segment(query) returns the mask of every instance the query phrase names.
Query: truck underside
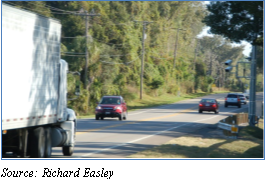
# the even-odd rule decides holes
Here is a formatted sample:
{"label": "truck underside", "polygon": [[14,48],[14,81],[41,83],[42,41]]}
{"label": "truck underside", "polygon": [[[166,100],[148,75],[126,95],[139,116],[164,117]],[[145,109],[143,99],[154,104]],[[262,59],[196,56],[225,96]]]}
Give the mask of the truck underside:
{"label": "truck underside", "polygon": [[62,147],[62,151],[63,155],[67,156],[71,156],[73,154],[74,142],[70,137],[75,135],[71,132],[73,127],[75,133],[76,121],[65,121],[68,122],[70,127],[68,130],[61,127],[60,123],[56,124],[25,128],[19,129],[15,129],[2,131],[2,158],[8,157],[33,158],[50,158],[52,151],[52,147]]}

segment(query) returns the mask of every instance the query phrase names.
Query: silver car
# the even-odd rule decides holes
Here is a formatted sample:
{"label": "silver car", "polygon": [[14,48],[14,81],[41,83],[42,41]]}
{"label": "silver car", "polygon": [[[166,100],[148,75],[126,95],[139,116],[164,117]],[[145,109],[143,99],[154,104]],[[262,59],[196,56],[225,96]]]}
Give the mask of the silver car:
{"label": "silver car", "polygon": [[243,94],[238,94],[240,99],[241,103],[246,104],[247,104],[247,99],[245,95]]}

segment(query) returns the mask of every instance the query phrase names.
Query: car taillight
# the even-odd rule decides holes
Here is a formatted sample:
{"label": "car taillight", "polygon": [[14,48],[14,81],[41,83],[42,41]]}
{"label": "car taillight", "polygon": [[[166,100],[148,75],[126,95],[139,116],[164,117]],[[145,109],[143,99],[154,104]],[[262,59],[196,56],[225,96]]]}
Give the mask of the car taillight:
{"label": "car taillight", "polygon": [[240,101],[240,98],[238,98],[238,101]]}
{"label": "car taillight", "polygon": [[214,107],[216,107],[216,104],[211,105]]}
{"label": "car taillight", "polygon": [[227,101],[227,97],[225,97],[225,101]]}
{"label": "car taillight", "polygon": [[203,106],[204,105],[200,103],[199,106]]}

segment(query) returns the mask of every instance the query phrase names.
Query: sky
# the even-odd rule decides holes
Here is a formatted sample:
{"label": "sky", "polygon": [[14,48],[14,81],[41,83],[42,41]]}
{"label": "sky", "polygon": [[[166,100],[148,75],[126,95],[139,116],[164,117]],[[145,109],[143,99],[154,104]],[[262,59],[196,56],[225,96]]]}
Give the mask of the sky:
{"label": "sky", "polygon": [[[245,56],[249,56],[252,48],[251,49],[251,44],[245,41],[241,41],[243,42],[241,44],[235,43],[231,44],[235,46],[245,45],[245,47],[243,53]],[[207,32],[210,28],[211,27],[207,27],[205,28],[204,28],[202,32],[198,35],[196,36],[199,38],[205,36],[213,36],[212,34],[208,34]]]}

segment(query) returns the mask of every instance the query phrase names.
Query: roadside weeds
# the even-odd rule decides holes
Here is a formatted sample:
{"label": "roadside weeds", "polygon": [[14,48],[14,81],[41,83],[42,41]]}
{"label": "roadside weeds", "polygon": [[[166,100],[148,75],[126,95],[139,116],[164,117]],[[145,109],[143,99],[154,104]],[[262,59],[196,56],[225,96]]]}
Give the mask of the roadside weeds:
{"label": "roadside weeds", "polygon": [[168,142],[164,144],[141,152],[128,156],[128,158],[263,158],[263,118],[258,126],[252,127],[248,126],[243,128],[239,133],[238,139],[229,139],[228,137],[224,136],[222,130],[217,128],[209,127],[199,129],[192,134],[173,139]]}

